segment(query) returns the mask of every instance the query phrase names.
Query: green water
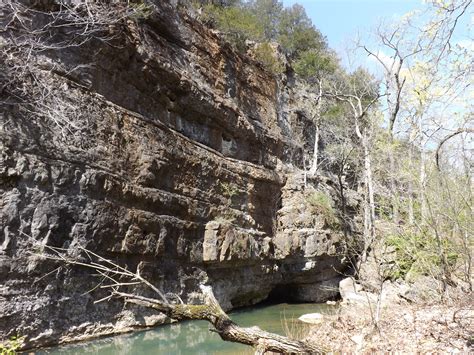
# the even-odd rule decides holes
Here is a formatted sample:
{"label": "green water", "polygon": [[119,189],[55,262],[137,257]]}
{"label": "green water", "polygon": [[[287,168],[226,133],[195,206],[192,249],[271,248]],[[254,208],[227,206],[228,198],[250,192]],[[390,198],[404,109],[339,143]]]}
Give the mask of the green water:
{"label": "green water", "polygon": [[[37,351],[36,355],[52,354],[57,355],[77,355],[88,354],[113,355],[138,354],[142,355],[161,354],[185,355],[232,354],[253,354],[252,348],[246,346],[222,341],[217,334],[209,331],[209,323],[202,321],[191,321],[157,327],[150,330],[94,340],[87,342],[68,345]],[[323,304],[279,304],[250,308],[230,313],[231,318],[241,326],[258,326],[267,331],[287,335],[285,328],[290,328],[292,334],[303,334],[308,327],[296,319],[303,314],[316,312],[323,313],[330,313],[334,306]]]}

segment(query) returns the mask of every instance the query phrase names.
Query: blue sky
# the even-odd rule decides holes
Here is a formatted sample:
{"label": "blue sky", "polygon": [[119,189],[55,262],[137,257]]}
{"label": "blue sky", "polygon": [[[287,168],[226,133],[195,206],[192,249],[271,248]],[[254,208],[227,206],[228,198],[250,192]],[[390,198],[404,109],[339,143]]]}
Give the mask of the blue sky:
{"label": "blue sky", "polygon": [[[330,47],[338,52],[343,64],[348,68],[362,65],[374,70],[378,66],[363,56],[351,56],[350,61],[353,63],[348,63],[347,48],[354,48],[354,41],[357,37],[358,33],[363,42],[374,49],[377,45],[372,46],[369,34],[383,19],[385,23],[399,22],[400,17],[411,11],[424,9],[427,5],[421,0],[282,0],[285,6],[290,6],[296,3],[302,4],[315,25],[327,38]],[[468,23],[474,28],[474,15],[468,11],[460,21],[452,37],[453,43],[463,43],[464,47],[474,48],[474,42],[469,37]]]}
{"label": "blue sky", "polygon": [[328,39],[330,47],[337,50],[342,48],[345,40],[349,40],[354,38],[358,30],[363,31],[374,27],[383,18],[391,19],[396,18],[412,10],[423,7],[422,0],[283,0],[284,6],[289,6],[296,3],[302,4],[315,25]]}

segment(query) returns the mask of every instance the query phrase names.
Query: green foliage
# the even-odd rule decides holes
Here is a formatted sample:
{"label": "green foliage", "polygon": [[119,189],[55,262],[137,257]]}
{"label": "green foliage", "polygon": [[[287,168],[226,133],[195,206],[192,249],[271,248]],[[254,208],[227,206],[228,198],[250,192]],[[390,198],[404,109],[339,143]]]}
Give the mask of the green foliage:
{"label": "green foliage", "polygon": [[274,49],[270,43],[265,42],[265,43],[260,44],[256,47],[255,51],[255,55],[256,59],[262,63],[267,69],[273,73],[278,74],[282,73],[284,71],[285,67],[281,60],[278,57]]}
{"label": "green foliage", "polygon": [[338,118],[343,116],[345,111],[344,108],[344,106],[338,103],[331,105],[328,109],[324,114],[324,116],[330,119],[334,118]]}
{"label": "green foliage", "polygon": [[315,77],[319,77],[324,74],[328,74],[332,73],[336,70],[337,66],[337,62],[335,58],[330,56],[326,53],[323,53],[317,50],[313,49],[309,49],[301,53],[295,62],[293,66],[297,74],[301,77],[305,79],[309,79]]}
{"label": "green foliage", "polygon": [[372,74],[369,73],[366,69],[359,67],[347,77],[348,92],[357,93],[363,100],[364,105],[369,103],[371,101],[377,96],[379,89],[379,83]]}
{"label": "green foliage", "polygon": [[376,196],[376,213],[379,219],[386,221],[391,221],[392,217],[392,209],[391,211],[392,200],[391,196],[383,195],[378,195],[380,196]]}
{"label": "green foliage", "polygon": [[321,114],[321,126],[320,128],[323,133],[324,139],[326,143],[326,146],[337,145],[343,145],[345,150],[350,149],[350,141],[353,133],[352,127],[349,126],[347,118],[348,114],[348,107],[342,101],[335,101],[323,100],[324,106],[324,110]]}
{"label": "green foliage", "polygon": [[[385,241],[386,245],[395,248],[395,253],[394,266],[391,270],[389,277],[393,279],[407,279],[412,280],[421,275],[428,275],[438,277],[441,275],[441,268],[442,262],[439,250],[439,246],[435,237],[426,233],[407,232],[390,236]],[[455,265],[458,255],[452,242],[448,240],[444,240],[441,246],[444,250],[447,256],[449,266],[452,267]]]}
{"label": "green foliage", "polygon": [[255,13],[248,8],[243,6],[238,6],[222,7],[214,5],[207,5],[204,9],[204,11],[215,23],[218,29],[223,32],[227,40],[233,44],[239,50],[245,50],[245,41],[249,39],[256,41],[261,41],[264,37],[264,29],[262,24],[257,17]]}
{"label": "green foliage", "polygon": [[312,49],[320,51],[326,50],[326,40],[314,26],[301,5],[294,5],[290,8],[283,8],[282,2],[277,0],[254,0],[246,2],[239,1],[223,5],[212,2],[203,5],[204,19],[213,23],[217,28],[224,33],[227,39],[240,50],[245,50],[245,40],[250,40],[258,42],[270,42],[275,41],[280,44],[284,52],[292,58],[297,58],[300,53]]}
{"label": "green foliage", "polygon": [[143,19],[148,19],[152,14],[154,10],[153,6],[144,2],[140,2],[138,3],[130,3],[129,5],[133,12],[129,15],[129,18],[136,21]]}
{"label": "green foliage", "polygon": [[258,42],[255,48],[255,58],[263,64],[265,68],[274,73],[278,74],[284,72],[284,65],[278,58],[274,49],[268,40],[274,37],[275,23],[278,18],[278,14],[281,10],[281,4],[273,0],[260,0],[245,6],[241,5],[227,6],[225,7],[213,5],[209,5],[205,7],[205,12],[215,23],[217,27],[224,33],[226,37],[237,49],[242,51],[246,50],[245,40],[250,40]]}
{"label": "green foliage", "polygon": [[237,218],[238,214],[236,210],[232,209],[232,197],[239,195],[239,189],[235,184],[231,183],[218,181],[218,185],[221,192],[223,196],[227,198],[226,202],[219,211],[218,214],[214,220],[222,224],[232,224],[235,220]]}
{"label": "green foliage", "polygon": [[320,191],[316,191],[306,196],[306,201],[310,206],[313,213],[323,215],[328,225],[335,228],[339,226],[339,221],[337,217],[334,208],[332,199],[328,195]]}
{"label": "green foliage", "polygon": [[298,54],[311,49],[322,50],[326,48],[326,41],[319,31],[315,28],[310,19],[307,15],[303,6],[296,4],[291,7],[286,9],[282,12],[278,27],[278,36],[277,40],[285,51],[291,58],[295,58]]}
{"label": "green foliage", "polygon": [[219,186],[224,196],[231,200],[231,199],[239,193],[239,189],[238,188],[235,184],[231,183],[223,182],[219,182]]}
{"label": "green foliage", "polygon": [[264,39],[268,41],[276,41],[278,34],[278,25],[280,21],[281,14],[283,10],[283,4],[278,0],[254,0],[250,1],[248,5],[257,17],[262,27],[263,31]]}
{"label": "green foliage", "polygon": [[13,336],[8,341],[4,343],[0,343],[0,355],[12,355],[17,354],[17,351],[22,347],[25,337],[21,337]]}

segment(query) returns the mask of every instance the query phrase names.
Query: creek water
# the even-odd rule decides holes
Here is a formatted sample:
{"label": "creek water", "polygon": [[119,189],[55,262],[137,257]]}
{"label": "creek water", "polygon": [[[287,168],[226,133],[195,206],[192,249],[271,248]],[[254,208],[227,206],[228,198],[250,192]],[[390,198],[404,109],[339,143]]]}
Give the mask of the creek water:
{"label": "creek water", "polygon": [[[243,345],[222,341],[217,334],[209,331],[209,324],[205,321],[189,321],[154,328],[149,330],[111,337],[103,338],[86,342],[67,345],[36,351],[35,355],[80,355],[85,354],[108,355],[121,355],[138,354],[143,355],[170,354],[174,355],[245,354],[253,354],[252,348]],[[302,315],[308,313],[331,313],[335,310],[334,306],[329,306],[325,304],[285,304],[265,305],[243,309],[229,313],[231,318],[241,326],[258,326],[267,331],[285,335],[289,331],[296,336],[304,334],[307,330],[308,326],[296,319]]]}

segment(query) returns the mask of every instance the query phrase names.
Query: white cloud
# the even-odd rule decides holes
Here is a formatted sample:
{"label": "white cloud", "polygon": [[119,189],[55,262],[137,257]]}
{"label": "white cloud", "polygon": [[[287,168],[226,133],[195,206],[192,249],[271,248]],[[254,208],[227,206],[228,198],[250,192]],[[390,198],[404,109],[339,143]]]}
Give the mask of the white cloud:
{"label": "white cloud", "polygon": [[460,40],[456,42],[455,41],[455,46],[456,45],[464,49],[468,49],[469,50],[474,51],[474,41],[472,40],[467,39],[463,40]]}
{"label": "white cloud", "polygon": [[384,51],[378,50],[380,51],[374,52],[375,56],[371,55],[368,57],[369,61],[374,62],[381,66],[382,66],[382,62],[387,68],[391,68],[392,64],[393,66],[394,59],[388,55],[383,52]]}

